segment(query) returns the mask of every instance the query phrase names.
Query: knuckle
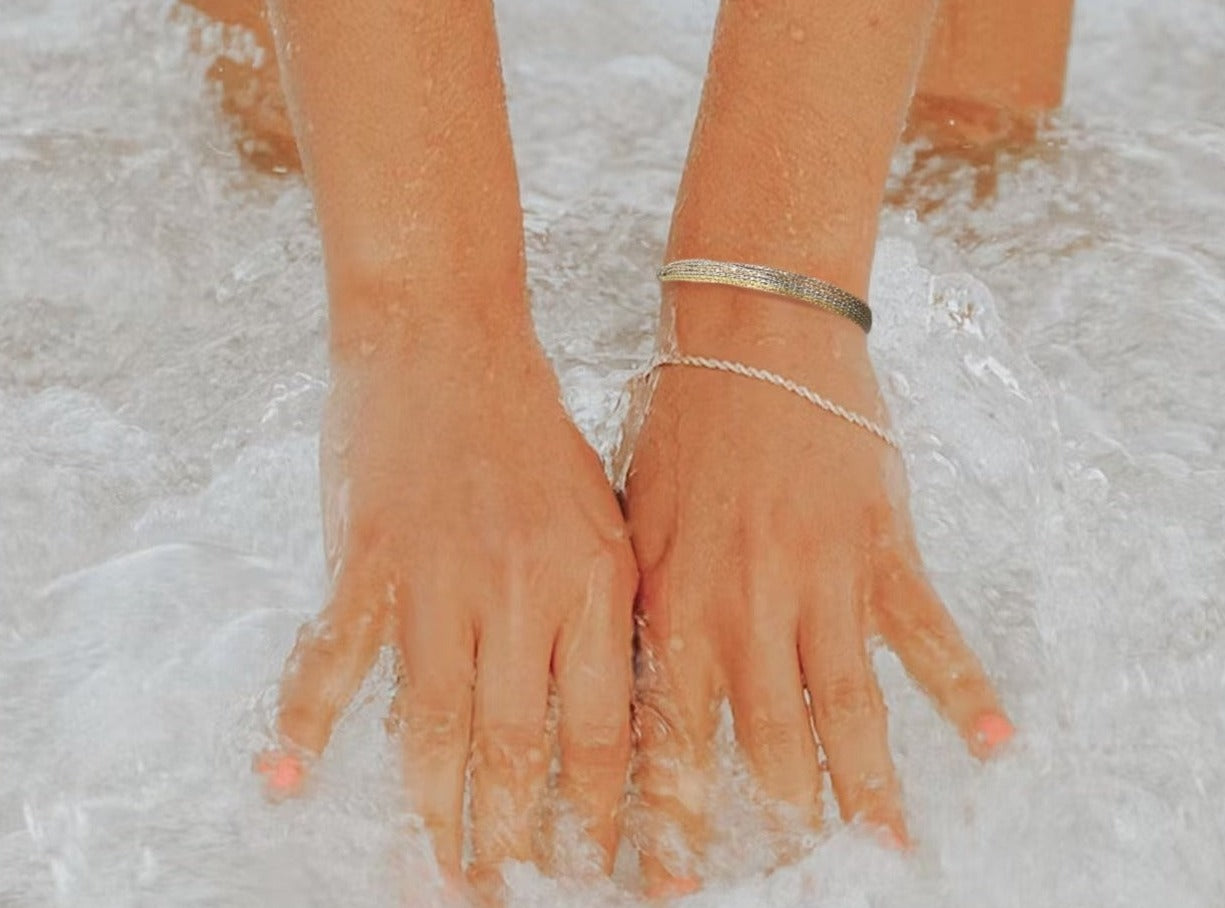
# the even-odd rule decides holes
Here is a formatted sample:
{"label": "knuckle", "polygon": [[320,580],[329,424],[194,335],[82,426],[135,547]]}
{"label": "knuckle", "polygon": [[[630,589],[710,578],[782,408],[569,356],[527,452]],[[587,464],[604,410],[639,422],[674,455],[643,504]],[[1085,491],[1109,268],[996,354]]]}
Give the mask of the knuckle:
{"label": "knuckle", "polygon": [[342,665],[353,658],[355,648],[360,648],[377,631],[378,617],[374,610],[366,608],[338,618],[323,618],[304,624],[299,631],[295,648],[294,661],[300,665],[306,663],[315,667]]}
{"label": "knuckle", "polygon": [[901,790],[895,774],[891,772],[881,771],[870,773],[860,773],[845,782],[842,796],[850,810],[851,816],[878,821],[896,812],[895,808],[901,798]]}
{"label": "knuckle", "polygon": [[547,760],[544,730],[536,724],[529,722],[491,722],[475,728],[473,755],[474,764],[500,775],[519,776],[542,770]]}
{"label": "knuckle", "polygon": [[614,723],[584,723],[567,731],[562,739],[563,762],[570,761],[573,765],[590,771],[609,772],[623,772],[627,764],[630,751],[630,735],[628,722]]}
{"label": "knuckle", "polygon": [[452,752],[463,748],[466,737],[466,729],[463,717],[458,712],[451,710],[409,710],[398,708],[395,715],[395,727],[408,745],[415,751],[423,755]]}
{"label": "knuckle", "polygon": [[879,610],[882,618],[900,638],[910,640],[922,645],[940,644],[939,636],[929,617],[925,615],[914,600],[905,601],[888,600],[882,603],[883,608]]}
{"label": "knuckle", "polygon": [[811,734],[806,725],[801,725],[793,721],[787,721],[771,716],[755,716],[745,725],[741,742],[743,747],[752,754],[753,758],[764,767],[792,765],[805,757],[810,746]]}
{"label": "knuckle", "polygon": [[810,692],[814,719],[819,727],[836,728],[863,724],[870,721],[883,711],[883,704],[879,694],[866,678],[847,675],[838,675],[828,679]]}
{"label": "knuckle", "polygon": [[634,764],[632,776],[632,795],[635,802],[642,807],[665,816],[679,819],[692,820],[702,815],[710,794],[711,778],[703,770],[675,761]]}

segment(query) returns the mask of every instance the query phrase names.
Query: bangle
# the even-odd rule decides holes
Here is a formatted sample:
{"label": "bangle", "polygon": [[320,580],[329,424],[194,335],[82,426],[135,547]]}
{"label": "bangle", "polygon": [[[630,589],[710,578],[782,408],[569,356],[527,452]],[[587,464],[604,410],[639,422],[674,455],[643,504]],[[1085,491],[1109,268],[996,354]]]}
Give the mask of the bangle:
{"label": "bangle", "polygon": [[722,284],[786,296],[845,317],[859,325],[867,334],[872,328],[872,313],[867,304],[856,296],[830,283],[800,274],[764,266],[699,259],[685,259],[667,263],[658,271],[658,279],[663,282],[673,281]]}
{"label": "bangle", "polygon": [[873,434],[894,448],[900,450],[900,444],[896,436],[887,429],[859,414],[849,410],[808,388],[773,372],[733,361],[675,353],[657,355],[651,362],[646,370],[648,374],[663,366],[676,365],[703,368],[735,374],[769,383],[792,393],[828,412],[845,420]]}

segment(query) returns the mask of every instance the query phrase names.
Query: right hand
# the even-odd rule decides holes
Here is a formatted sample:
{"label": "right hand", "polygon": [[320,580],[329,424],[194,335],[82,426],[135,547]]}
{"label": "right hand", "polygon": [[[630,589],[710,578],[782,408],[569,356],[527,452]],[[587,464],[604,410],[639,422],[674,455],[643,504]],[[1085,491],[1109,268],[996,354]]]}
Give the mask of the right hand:
{"label": "right hand", "polygon": [[304,771],[293,755],[318,756],[384,642],[397,648],[402,675],[392,714],[401,744],[410,805],[430,830],[441,869],[451,879],[461,875],[465,775],[471,753],[473,878],[494,884],[502,861],[538,859],[531,842],[542,811],[551,751],[545,725],[551,675],[560,699],[560,795],[576,809],[610,871],[630,744],[632,603],[638,577],[622,516],[599,461],[565,413],[556,380],[540,351],[464,337],[430,345],[437,353],[355,356],[335,363],[321,442],[326,521],[339,517],[328,544],[334,582],[322,615],[301,632],[282,679],[278,720],[279,750],[260,760],[271,789],[292,794]]}

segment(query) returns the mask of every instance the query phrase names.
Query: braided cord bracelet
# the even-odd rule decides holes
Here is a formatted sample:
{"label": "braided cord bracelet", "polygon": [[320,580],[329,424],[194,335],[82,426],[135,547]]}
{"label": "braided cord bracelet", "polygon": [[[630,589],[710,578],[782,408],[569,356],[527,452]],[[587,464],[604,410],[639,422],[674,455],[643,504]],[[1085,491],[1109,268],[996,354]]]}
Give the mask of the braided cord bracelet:
{"label": "braided cord bracelet", "polygon": [[894,448],[900,450],[900,444],[896,436],[888,430],[861,415],[847,409],[812,390],[785,377],[769,371],[737,362],[708,357],[679,354],[658,354],[651,362],[646,370],[649,374],[660,367],[673,365],[703,368],[734,374],[763,381],[795,394],[808,402],[873,434]]}

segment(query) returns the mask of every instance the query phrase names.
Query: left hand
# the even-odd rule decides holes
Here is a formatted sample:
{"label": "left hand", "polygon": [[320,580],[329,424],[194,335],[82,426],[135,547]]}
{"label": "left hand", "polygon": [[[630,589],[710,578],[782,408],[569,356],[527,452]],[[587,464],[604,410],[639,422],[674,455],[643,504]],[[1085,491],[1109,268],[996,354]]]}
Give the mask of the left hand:
{"label": "left hand", "polygon": [[[885,706],[873,672],[868,643],[879,632],[977,755],[984,758],[1013,733],[992,687],[924,574],[910,521],[903,464],[897,452],[870,433],[762,381],[692,367],[665,366],[635,449],[626,489],[628,522],[641,574],[642,664],[637,701],[639,735],[636,783],[647,818],[641,843],[647,887],[658,893],[687,891],[698,884],[695,861],[706,835],[705,803],[718,702],[730,700],[737,739],[765,795],[793,804],[815,828],[821,818],[818,738],[844,820],[860,817],[900,846],[908,842],[900,789],[888,747]],[[862,333],[848,322],[821,313],[799,312],[808,343],[793,331],[687,331],[682,352],[726,357],[777,371],[878,422],[886,419]],[[690,855],[677,847],[678,828]]]}

